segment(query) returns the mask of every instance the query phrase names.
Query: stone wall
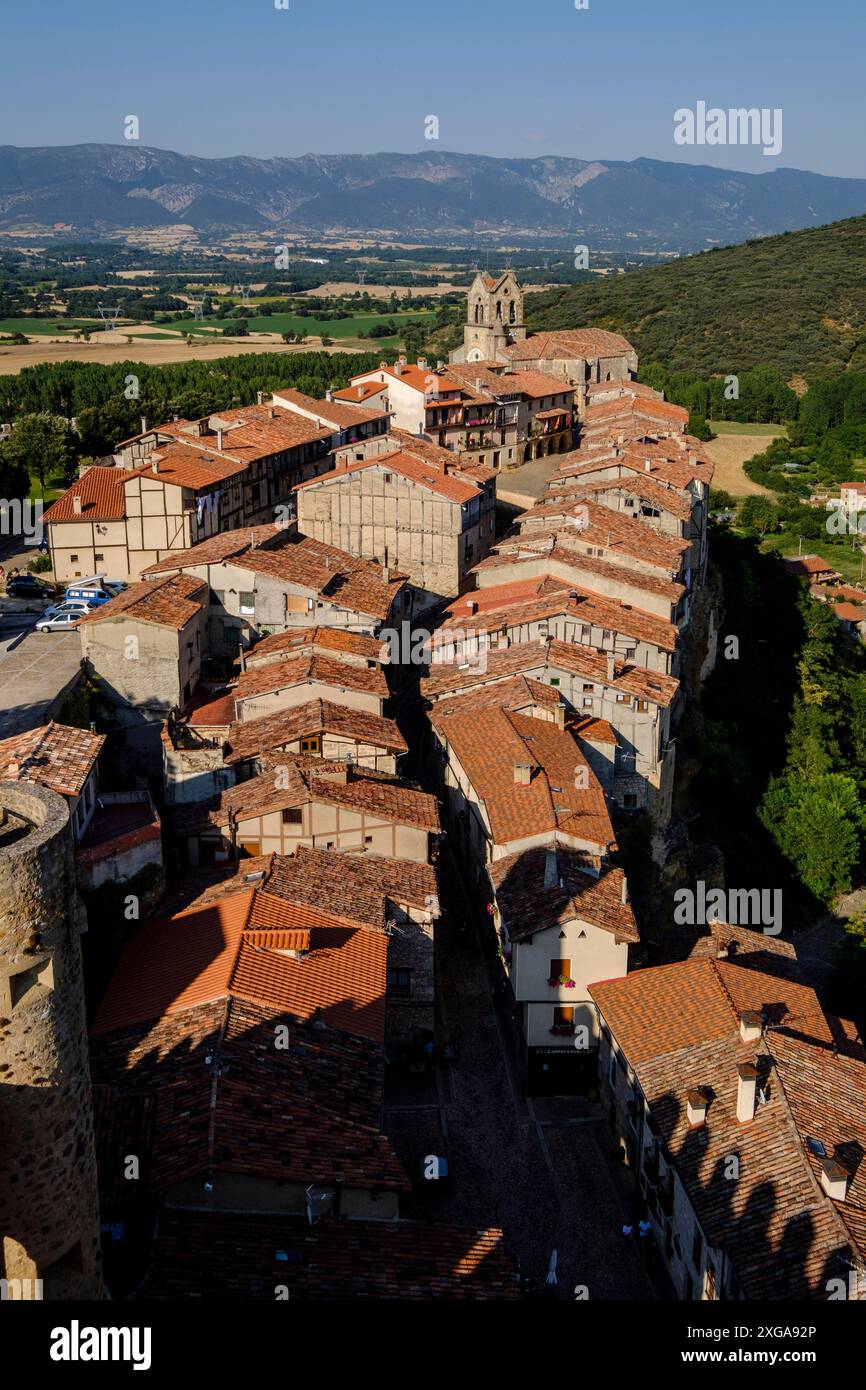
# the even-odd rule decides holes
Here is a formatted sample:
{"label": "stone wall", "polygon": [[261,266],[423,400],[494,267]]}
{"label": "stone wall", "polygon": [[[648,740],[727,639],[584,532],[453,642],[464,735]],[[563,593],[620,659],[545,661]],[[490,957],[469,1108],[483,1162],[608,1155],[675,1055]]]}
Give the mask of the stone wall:
{"label": "stone wall", "polygon": [[[80,945],[81,911],[75,883],[72,834],[66,800],[51,791],[26,783],[0,783],[0,1136],[0,1239],[2,1243],[0,1275],[8,1281],[41,1280],[44,1299],[99,1298],[103,1295],[95,1155]],[[13,1286],[11,1296],[28,1297]]]}

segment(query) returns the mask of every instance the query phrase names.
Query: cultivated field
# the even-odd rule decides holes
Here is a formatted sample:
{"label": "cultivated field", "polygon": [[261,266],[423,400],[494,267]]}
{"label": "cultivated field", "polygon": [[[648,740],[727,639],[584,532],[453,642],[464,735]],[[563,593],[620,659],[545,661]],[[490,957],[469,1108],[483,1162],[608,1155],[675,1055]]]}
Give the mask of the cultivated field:
{"label": "cultivated field", "polygon": [[279,337],[259,338],[199,340],[188,346],[182,337],[165,337],[157,341],[137,337],[133,344],[127,344],[123,334],[118,334],[119,341],[108,343],[63,341],[15,346],[0,346],[0,374],[17,374],[26,367],[68,360],[109,364],[127,361],[140,361],[151,365],[187,361],[204,361],[247,353],[276,352],[288,354],[321,350],[333,353],[377,350],[373,342],[357,349],[343,340],[324,350],[316,339],[303,344],[285,345]]}
{"label": "cultivated field", "polygon": [[763,494],[772,496],[767,489],[747,478],[742,465],[766,449],[772,439],[782,436],[785,432],[783,426],[771,425],[752,425],[722,422],[712,427],[721,431],[716,438],[702,446],[715,465],[714,487],[724,490],[738,497]]}

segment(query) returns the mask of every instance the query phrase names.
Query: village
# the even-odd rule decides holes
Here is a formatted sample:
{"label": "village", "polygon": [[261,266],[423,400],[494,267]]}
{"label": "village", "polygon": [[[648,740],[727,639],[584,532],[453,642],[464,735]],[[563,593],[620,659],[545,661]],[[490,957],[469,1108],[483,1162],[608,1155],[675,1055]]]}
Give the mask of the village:
{"label": "village", "polygon": [[[639,815],[652,826],[652,854],[661,862],[673,810],[680,722],[716,658],[718,624],[707,588],[712,460],[688,430],[689,412],[637,380],[638,356],[625,337],[590,327],[528,333],[516,275],[478,272],[468,294],[464,341],[447,362],[397,356],[318,400],[287,387],[207,418],[154,420],[80,475],[43,515],[54,580],[81,598],[63,636],[94,715],[88,729],[51,717],[0,739],[0,772],[18,795],[3,806],[10,898],[26,890],[11,866],[36,798],[66,867],[52,890],[78,913],[88,994],[87,1045],[72,966],[43,951],[1,977],[4,1047],[28,1050],[33,1002],[62,1012],[81,1141],[76,1160],[52,1172],[53,1193],[28,1191],[4,1257],[8,1278],[39,1277],[56,1297],[222,1298],[611,1298],[709,1300],[818,1297],[864,1264],[862,1179],[845,1155],[860,1136],[866,1070],[852,1025],[826,1012],[787,941],[753,923],[690,921],[677,960],[648,964],[619,841]],[[36,1227],[61,1190],[64,1204],[42,1249]],[[840,578],[802,559],[796,572],[825,589]],[[857,629],[859,599],[841,590],[838,617]]]}

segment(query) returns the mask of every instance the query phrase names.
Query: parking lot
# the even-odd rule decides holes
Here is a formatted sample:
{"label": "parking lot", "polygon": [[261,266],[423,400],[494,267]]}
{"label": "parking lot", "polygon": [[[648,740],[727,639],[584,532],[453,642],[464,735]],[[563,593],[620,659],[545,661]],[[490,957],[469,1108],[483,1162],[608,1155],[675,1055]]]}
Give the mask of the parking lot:
{"label": "parking lot", "polygon": [[34,727],[55,716],[66,694],[75,684],[81,671],[81,641],[78,632],[42,634],[32,630],[36,619],[35,613],[19,626],[0,628],[0,738],[6,738]]}

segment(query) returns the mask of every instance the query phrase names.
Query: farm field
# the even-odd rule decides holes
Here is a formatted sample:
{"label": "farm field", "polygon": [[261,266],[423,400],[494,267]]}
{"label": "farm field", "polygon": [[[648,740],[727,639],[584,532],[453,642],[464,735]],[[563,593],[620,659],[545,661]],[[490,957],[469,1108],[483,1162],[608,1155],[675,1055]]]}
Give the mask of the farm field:
{"label": "farm field", "polygon": [[[123,333],[118,333],[115,341],[104,342],[111,335],[98,334],[98,340],[87,343],[70,340],[52,343],[31,343],[27,345],[0,345],[0,374],[17,374],[25,368],[45,363],[64,361],[92,362],[110,364],[135,360],[153,365],[187,361],[205,361],[251,353],[286,353],[309,352],[311,347],[328,352],[371,351],[369,343],[362,348],[343,341],[323,350],[316,344],[285,345],[279,338],[228,339],[221,337],[198,340],[188,346],[182,336],[163,338],[157,341],[136,338],[134,345],[127,344]],[[381,346],[382,340],[377,340],[376,347]]]}
{"label": "farm field", "polygon": [[[756,495],[772,495],[766,488],[748,478],[743,469],[745,463],[766,449],[771,439],[785,435],[784,427],[777,425],[761,425],[743,424],[719,433],[717,438],[702,446],[715,465],[714,487],[728,492],[737,497]],[[720,426],[731,426],[736,422],[720,422]]]}
{"label": "farm field", "polygon": [[[299,332],[311,336],[329,336],[333,338],[357,338],[361,331],[368,331],[370,327],[387,319],[401,326],[411,323],[423,323],[433,318],[432,311],[416,311],[407,313],[391,313],[355,315],[349,318],[331,321],[291,314],[277,314],[265,317],[248,316],[247,323],[250,331],[278,335],[287,332]],[[187,319],[176,319],[161,326],[174,328],[179,331],[205,335],[232,327],[236,322],[235,317],[197,322]]]}
{"label": "farm field", "polygon": [[101,320],[67,319],[61,316],[55,319],[44,319],[21,316],[22,317],[0,319],[0,334],[22,333],[28,336],[50,336],[58,334],[70,334],[78,330],[102,331]]}

